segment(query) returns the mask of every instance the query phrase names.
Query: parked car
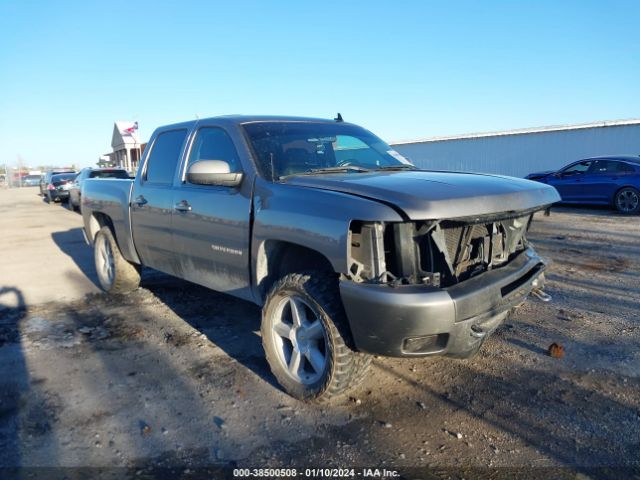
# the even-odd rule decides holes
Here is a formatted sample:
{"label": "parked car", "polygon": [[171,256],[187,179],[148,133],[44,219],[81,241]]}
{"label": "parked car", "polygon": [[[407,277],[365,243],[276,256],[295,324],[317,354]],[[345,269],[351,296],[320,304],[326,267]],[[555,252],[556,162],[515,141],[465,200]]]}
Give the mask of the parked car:
{"label": "parked car", "polygon": [[41,175],[26,175],[26,176],[22,178],[22,185],[26,187],[37,186],[41,183],[40,182]]}
{"label": "parked car", "polygon": [[50,182],[47,186],[46,199],[51,204],[58,201],[63,202],[67,201],[69,197],[69,189],[71,186],[73,180],[77,174],[74,172],[70,173],[55,174],[51,176]]}
{"label": "parked car", "polygon": [[69,192],[69,207],[74,210],[78,210],[81,205],[82,186],[85,180],[89,178],[93,178],[108,179],[112,178],[121,179],[130,179],[130,175],[125,169],[117,168],[92,168],[88,167],[81,170],[72,183]]}
{"label": "parked car", "polygon": [[304,400],[332,397],[352,387],[365,376],[372,354],[413,358],[437,354],[461,358],[474,355],[486,339],[532,291],[543,297],[544,264],[525,236],[535,213],[561,199],[554,188],[528,180],[481,174],[421,171],[368,130],[340,121],[278,117],[231,116],[197,120],[159,128],[154,132],[134,180],[84,181],[82,212],[86,237],[94,246],[97,276],[104,291],[122,294],[138,288],[143,265],[262,305],[261,337],[267,360],[280,385],[293,397]]}
{"label": "parked car", "polygon": [[48,171],[41,175],[40,182],[40,195],[44,197],[46,196],[48,190],[48,186],[51,185],[51,177],[54,175],[71,173],[76,174],[75,170],[61,169],[48,170]]}
{"label": "parked car", "polygon": [[631,214],[640,212],[640,156],[605,156],[584,159],[572,163],[557,171],[548,171],[529,174],[526,178],[554,186],[565,203],[606,205],[613,206],[622,213]]}

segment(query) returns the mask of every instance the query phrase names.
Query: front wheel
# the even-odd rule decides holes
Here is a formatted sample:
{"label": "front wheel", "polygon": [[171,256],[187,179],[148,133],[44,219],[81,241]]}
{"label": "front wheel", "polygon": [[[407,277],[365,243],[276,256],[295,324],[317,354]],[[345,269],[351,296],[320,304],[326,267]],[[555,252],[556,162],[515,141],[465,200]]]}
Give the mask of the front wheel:
{"label": "front wheel", "polygon": [[350,346],[351,338],[334,275],[318,272],[303,274],[288,274],[273,286],[264,305],[261,329],[262,341],[267,360],[275,377],[287,393],[300,400],[326,400],[342,393],[349,388],[354,387],[364,378],[372,357],[354,351]]}
{"label": "front wheel", "polygon": [[622,213],[627,214],[632,214],[640,212],[640,192],[636,189],[632,187],[625,187],[616,193],[614,200],[615,207]]}
{"label": "front wheel", "polygon": [[133,264],[127,261],[122,255],[109,227],[105,226],[98,233],[95,239],[94,252],[95,264],[98,278],[100,285],[107,293],[116,294],[123,294],[128,293],[134,290],[139,286],[140,280],[140,273],[137,267]]}

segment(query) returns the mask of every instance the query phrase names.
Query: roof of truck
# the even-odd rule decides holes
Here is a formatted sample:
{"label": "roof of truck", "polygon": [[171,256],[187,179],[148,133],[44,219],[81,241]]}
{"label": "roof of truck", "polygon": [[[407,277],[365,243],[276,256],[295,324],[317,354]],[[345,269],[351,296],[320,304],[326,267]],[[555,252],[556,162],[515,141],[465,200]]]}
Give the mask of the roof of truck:
{"label": "roof of truck", "polygon": [[287,121],[294,122],[335,123],[333,119],[307,117],[287,116],[265,115],[227,115],[211,117],[187,121],[161,127],[162,129],[180,127],[188,127],[197,122],[202,123],[209,121],[213,121],[230,124],[243,124],[255,122],[283,122]]}

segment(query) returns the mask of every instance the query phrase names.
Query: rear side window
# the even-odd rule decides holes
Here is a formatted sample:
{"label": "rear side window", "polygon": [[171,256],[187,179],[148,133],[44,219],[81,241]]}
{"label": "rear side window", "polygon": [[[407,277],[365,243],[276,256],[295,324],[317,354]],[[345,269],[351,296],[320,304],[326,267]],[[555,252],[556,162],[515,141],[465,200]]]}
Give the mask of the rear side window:
{"label": "rear side window", "polygon": [[619,162],[615,161],[607,160],[597,160],[593,162],[589,173],[602,174],[607,174],[614,173],[618,171],[618,166]]}
{"label": "rear side window", "polygon": [[187,133],[185,129],[164,132],[158,135],[153,145],[146,167],[145,180],[152,183],[163,184],[172,184],[176,167],[184,144]]}
{"label": "rear side window", "polygon": [[622,162],[618,162],[618,166],[617,171],[620,172],[635,172],[635,169],[630,165],[626,163]]}
{"label": "rear side window", "polygon": [[189,165],[202,160],[222,160],[229,164],[231,172],[240,172],[241,170],[239,158],[233,142],[228,135],[223,129],[216,127],[202,127],[198,132],[192,146],[188,164]]}

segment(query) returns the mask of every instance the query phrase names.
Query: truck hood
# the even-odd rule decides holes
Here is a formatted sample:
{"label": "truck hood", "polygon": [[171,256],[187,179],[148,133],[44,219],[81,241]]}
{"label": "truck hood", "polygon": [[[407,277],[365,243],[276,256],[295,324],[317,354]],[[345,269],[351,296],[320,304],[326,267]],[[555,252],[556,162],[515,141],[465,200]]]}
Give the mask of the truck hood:
{"label": "truck hood", "polygon": [[417,220],[453,218],[527,210],[552,204],[561,199],[554,187],[532,181],[503,176],[452,172],[417,171],[321,174],[310,176],[293,176],[286,179],[283,183],[304,187],[335,191],[360,196],[393,205],[402,210],[409,219]]}

